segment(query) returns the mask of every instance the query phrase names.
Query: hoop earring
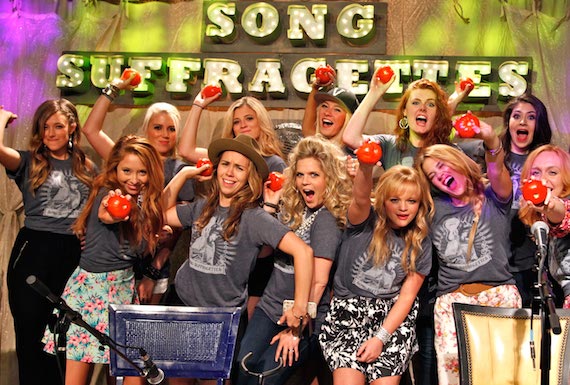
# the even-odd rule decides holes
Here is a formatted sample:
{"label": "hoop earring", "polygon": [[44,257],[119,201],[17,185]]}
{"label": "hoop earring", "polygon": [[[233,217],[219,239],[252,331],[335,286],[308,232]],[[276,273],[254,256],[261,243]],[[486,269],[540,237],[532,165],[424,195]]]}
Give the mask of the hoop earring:
{"label": "hoop earring", "polygon": [[399,121],[398,123],[399,127],[403,130],[408,130],[409,128],[408,120],[406,116],[403,116]]}

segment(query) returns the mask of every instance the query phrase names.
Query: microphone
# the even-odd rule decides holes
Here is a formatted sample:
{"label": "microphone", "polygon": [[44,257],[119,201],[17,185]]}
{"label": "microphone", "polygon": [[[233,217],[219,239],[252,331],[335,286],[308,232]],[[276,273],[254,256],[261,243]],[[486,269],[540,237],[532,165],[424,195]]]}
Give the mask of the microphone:
{"label": "microphone", "polygon": [[58,304],[60,299],[58,296],[54,295],[48,287],[34,275],[31,275],[26,278],[26,283],[32,287],[37,293],[46,298],[53,304]]}
{"label": "microphone", "polygon": [[542,258],[546,257],[547,253],[547,249],[549,228],[545,222],[541,221],[536,221],[531,227],[531,232],[535,239],[535,242],[537,246],[539,255]]}
{"label": "microphone", "polygon": [[165,376],[164,372],[159,368],[156,365],[152,360],[150,356],[144,349],[140,348],[140,354],[145,368],[144,371],[147,382],[153,385],[160,384],[164,380]]}

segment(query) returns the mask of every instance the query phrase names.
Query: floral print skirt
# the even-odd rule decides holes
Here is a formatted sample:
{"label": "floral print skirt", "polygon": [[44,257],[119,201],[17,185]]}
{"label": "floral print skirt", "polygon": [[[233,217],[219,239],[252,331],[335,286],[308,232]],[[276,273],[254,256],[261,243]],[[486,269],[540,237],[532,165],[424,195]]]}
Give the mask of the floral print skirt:
{"label": "floral print skirt", "polygon": [[[100,332],[109,335],[109,314],[108,310],[109,304],[128,304],[139,303],[136,295],[134,274],[132,268],[102,273],[92,273],[77,267],[69,279],[61,297],[71,309],[77,311],[85,322]],[[97,338],[84,328],[71,323],[67,334],[66,355],[67,359],[89,363],[109,363],[109,348],[101,345]],[[43,341],[45,345],[44,350],[49,353],[55,354],[54,334],[46,326]]]}
{"label": "floral print skirt", "polygon": [[519,308],[522,306],[522,301],[519,293],[515,285],[500,285],[481,292],[476,295],[469,296],[456,292],[445,294],[437,298],[434,311],[435,337],[434,341],[437,358],[437,367],[438,371],[439,385],[459,385],[459,359],[455,324],[452,305],[454,302],[485,306]]}

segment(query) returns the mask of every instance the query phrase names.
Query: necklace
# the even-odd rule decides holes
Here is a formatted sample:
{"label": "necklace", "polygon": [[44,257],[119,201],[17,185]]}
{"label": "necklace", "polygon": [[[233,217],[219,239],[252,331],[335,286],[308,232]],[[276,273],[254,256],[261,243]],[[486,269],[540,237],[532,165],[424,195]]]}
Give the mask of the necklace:
{"label": "necklace", "polygon": [[307,208],[305,207],[303,214],[303,221],[300,227],[295,230],[295,234],[300,237],[311,227],[317,215],[324,207],[325,206],[321,206],[318,210],[313,213],[308,217],[306,217],[307,213]]}

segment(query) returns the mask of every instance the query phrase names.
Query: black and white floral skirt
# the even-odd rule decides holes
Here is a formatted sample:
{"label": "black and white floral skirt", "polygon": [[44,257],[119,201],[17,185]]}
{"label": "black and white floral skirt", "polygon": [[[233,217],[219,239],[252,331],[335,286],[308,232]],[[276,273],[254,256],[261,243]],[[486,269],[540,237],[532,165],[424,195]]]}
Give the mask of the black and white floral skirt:
{"label": "black and white floral skirt", "polygon": [[342,299],[334,297],[319,336],[319,341],[326,360],[331,370],[342,368],[350,368],[360,371],[365,375],[368,382],[384,377],[403,375],[413,355],[418,349],[415,327],[419,304],[417,298],[412,307],[411,310],[398,329],[394,332],[377,360],[371,363],[359,362],[356,356],[356,352],[363,343],[377,334],[379,327],[397,299],[380,299],[361,297]]}

